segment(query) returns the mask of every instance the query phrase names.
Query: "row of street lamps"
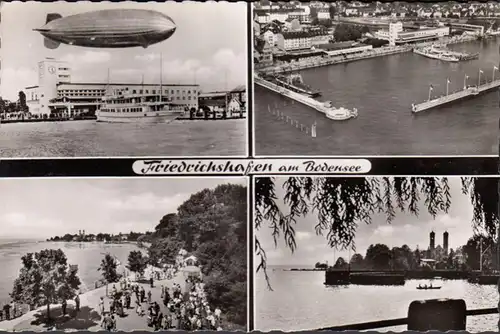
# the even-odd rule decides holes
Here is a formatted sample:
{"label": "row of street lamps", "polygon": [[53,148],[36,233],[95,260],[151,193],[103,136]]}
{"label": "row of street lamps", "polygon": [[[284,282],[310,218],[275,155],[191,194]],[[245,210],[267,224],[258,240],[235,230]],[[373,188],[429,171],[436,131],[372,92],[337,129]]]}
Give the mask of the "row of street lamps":
{"label": "row of street lamps", "polygon": [[[500,69],[496,66],[493,66],[492,77],[492,82],[496,81],[495,80],[495,72],[499,70]],[[480,68],[479,70],[478,83],[477,85],[478,89],[481,83],[481,74],[485,74],[484,73]],[[451,82],[448,77],[446,85],[446,96],[450,95],[449,94],[449,83]],[[464,80],[464,90],[467,89],[467,79],[470,77],[466,74],[465,73]],[[433,89],[433,85],[431,84],[429,87],[429,95],[428,99],[430,102],[431,98],[431,94]]]}

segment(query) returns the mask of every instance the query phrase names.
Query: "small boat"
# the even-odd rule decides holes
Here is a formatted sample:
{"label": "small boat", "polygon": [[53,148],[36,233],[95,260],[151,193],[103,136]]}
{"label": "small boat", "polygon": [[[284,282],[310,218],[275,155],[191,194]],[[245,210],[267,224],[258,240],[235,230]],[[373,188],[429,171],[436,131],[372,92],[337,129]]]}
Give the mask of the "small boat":
{"label": "small boat", "polygon": [[441,286],[419,286],[415,289],[420,290],[436,290],[441,289]]}

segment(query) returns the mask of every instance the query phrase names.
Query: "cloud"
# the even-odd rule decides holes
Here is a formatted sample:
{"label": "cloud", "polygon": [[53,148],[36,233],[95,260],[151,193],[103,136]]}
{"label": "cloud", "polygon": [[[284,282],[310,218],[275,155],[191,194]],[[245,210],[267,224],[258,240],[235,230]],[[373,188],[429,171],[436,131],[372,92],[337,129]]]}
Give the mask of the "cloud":
{"label": "cloud", "polygon": [[302,240],[306,240],[311,238],[311,233],[307,232],[298,231],[296,234],[296,236],[297,240],[301,241]]}
{"label": "cloud", "polygon": [[110,53],[105,51],[84,51],[86,52],[76,54],[72,53],[67,54],[60,58],[60,60],[69,62],[73,68],[77,68],[83,66],[91,64],[95,64],[106,63],[110,62],[112,58]]}
{"label": "cloud", "polygon": [[149,54],[144,54],[136,55],[134,58],[137,60],[141,61],[145,61],[149,62],[160,59],[160,54],[156,53],[147,53]]}
{"label": "cloud", "polygon": [[24,89],[29,86],[35,85],[38,81],[38,72],[33,69],[25,67],[15,68],[7,68],[9,67],[3,69],[1,73],[1,78],[0,93],[3,98],[8,99],[12,101],[17,101],[19,91]]}
{"label": "cloud", "polygon": [[384,237],[388,237],[392,235],[394,232],[394,227],[390,225],[381,225],[383,226],[379,226],[375,229],[374,234],[377,235]]}

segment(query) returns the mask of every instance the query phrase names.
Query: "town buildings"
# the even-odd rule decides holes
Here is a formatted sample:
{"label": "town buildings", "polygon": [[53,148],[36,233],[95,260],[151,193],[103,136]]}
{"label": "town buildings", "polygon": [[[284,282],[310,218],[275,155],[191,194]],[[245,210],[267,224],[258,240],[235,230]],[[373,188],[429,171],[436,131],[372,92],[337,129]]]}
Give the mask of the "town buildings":
{"label": "town buildings", "polygon": [[186,85],[168,84],[152,84],[130,83],[75,83],[71,81],[71,69],[69,63],[48,58],[39,62],[38,66],[39,76],[38,85],[25,88],[26,102],[32,115],[49,115],[53,112],[65,113],[71,116],[86,113],[94,113],[97,109],[103,96],[116,90],[128,91],[133,94],[159,94],[161,86],[163,96],[167,96],[172,104],[185,107],[188,111],[192,108],[198,109],[198,96],[200,92],[199,85],[191,84]]}

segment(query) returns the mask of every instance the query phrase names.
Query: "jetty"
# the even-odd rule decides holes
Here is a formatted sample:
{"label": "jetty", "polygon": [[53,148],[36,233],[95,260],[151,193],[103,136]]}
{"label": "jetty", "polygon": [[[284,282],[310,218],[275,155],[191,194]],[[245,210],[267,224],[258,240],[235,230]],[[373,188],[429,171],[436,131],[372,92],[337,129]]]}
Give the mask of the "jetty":
{"label": "jetty", "polygon": [[416,113],[437,107],[454,102],[460,100],[478,95],[494,89],[500,87],[500,78],[495,80],[481,85],[470,87],[464,87],[463,90],[432,99],[420,103],[412,104],[412,112]]}
{"label": "jetty", "polygon": [[349,111],[346,109],[343,110],[341,115],[336,119],[332,118],[331,113],[336,109],[327,103],[321,102],[314,99],[308,96],[295,92],[271,82],[264,79],[258,75],[255,75],[254,80],[255,84],[268,89],[277,93],[281,95],[292,99],[303,104],[320,112],[326,115],[331,119],[338,120],[345,120],[357,117],[357,110]]}

